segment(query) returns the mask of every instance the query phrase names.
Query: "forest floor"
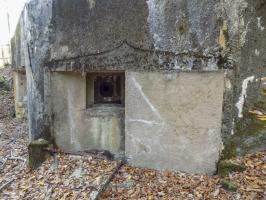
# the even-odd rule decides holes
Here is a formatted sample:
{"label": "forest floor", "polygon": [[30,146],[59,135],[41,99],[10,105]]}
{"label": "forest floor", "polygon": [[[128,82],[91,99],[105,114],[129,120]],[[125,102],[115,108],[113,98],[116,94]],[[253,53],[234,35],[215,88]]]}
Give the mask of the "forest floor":
{"label": "forest floor", "polygon": [[[249,199],[266,199],[266,151],[260,152],[256,154],[234,159],[232,162],[245,166],[245,170],[241,172],[232,172],[225,176],[219,176],[195,175],[178,172],[160,171],[132,167],[126,164],[121,165],[120,161],[111,161],[107,159],[102,155],[88,154],[72,155],[61,153],[57,154],[46,161],[36,170],[29,169],[27,165],[27,155],[28,131],[26,121],[20,120],[14,118],[14,103],[12,90],[8,91],[0,89],[0,195],[0,199],[27,199],[31,200],[54,199],[94,199],[98,196],[98,199],[168,199]],[[10,79],[11,73],[10,69],[0,69],[0,74],[4,75],[8,79]]]}

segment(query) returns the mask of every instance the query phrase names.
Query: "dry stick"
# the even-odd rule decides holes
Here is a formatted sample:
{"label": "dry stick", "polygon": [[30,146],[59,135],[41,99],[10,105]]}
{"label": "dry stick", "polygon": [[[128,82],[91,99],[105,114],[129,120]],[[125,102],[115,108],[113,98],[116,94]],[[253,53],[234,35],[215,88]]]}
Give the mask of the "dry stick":
{"label": "dry stick", "polygon": [[2,165],[0,166],[0,170],[4,169],[5,165],[7,161],[7,159],[1,159],[0,163],[1,161]]}
{"label": "dry stick", "polygon": [[91,194],[91,199],[93,200],[97,200],[101,197],[100,196],[105,190],[109,184],[118,172],[123,165],[124,163],[124,161],[120,161],[118,165],[116,167],[112,174],[105,180],[100,189],[93,194],[93,197]]}
{"label": "dry stick", "polygon": [[19,160],[25,162],[26,162],[26,159],[25,159],[21,157],[7,157],[7,159],[14,160]]}
{"label": "dry stick", "polygon": [[15,179],[11,179],[11,180],[1,186],[0,187],[0,191],[13,182]]}

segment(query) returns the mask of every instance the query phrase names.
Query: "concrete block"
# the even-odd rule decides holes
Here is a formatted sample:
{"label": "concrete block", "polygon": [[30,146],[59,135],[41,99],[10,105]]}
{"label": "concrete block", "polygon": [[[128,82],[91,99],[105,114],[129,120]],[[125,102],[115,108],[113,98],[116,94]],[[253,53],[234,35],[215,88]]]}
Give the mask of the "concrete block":
{"label": "concrete block", "polygon": [[126,140],[125,144],[126,150],[126,155],[129,159],[129,163],[134,166],[160,169],[177,170],[196,173],[207,173],[211,174],[215,172],[220,153],[222,146],[221,131],[224,82],[224,75],[223,71],[212,73],[178,73],[140,72],[126,72],[126,125],[125,123]]}
{"label": "concrete block", "polygon": [[42,139],[38,139],[38,140],[33,141],[29,144],[28,148],[29,158],[29,167],[36,169],[37,168],[46,160],[49,154],[47,150],[48,147],[49,149],[50,143],[46,140]]}

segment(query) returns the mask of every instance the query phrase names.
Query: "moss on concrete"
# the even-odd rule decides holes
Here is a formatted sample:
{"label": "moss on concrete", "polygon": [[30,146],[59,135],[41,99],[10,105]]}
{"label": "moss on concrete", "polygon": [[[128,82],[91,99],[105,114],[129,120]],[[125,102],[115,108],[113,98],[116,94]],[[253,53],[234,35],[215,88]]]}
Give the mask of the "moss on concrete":
{"label": "moss on concrete", "polygon": [[[266,122],[258,119],[256,115],[252,114],[247,111],[243,113],[243,118],[236,123],[234,134],[230,137],[224,142],[224,150],[222,153],[222,160],[226,159],[230,159],[230,158],[256,152],[256,151],[265,149],[266,145]],[[254,104],[253,108],[259,110],[263,112],[265,112],[266,104],[266,100],[264,101],[259,101]]]}
{"label": "moss on concrete", "polygon": [[237,156],[237,150],[236,152],[237,146],[236,141],[232,139],[231,138],[228,142],[227,140],[225,144],[224,142],[224,151],[223,149],[221,160],[229,159]]}
{"label": "moss on concrete", "polygon": [[49,148],[50,144],[47,140],[43,139],[39,139],[30,143],[28,147],[29,157],[29,167],[35,169],[41,165],[47,158],[49,155],[46,149],[47,148]]}
{"label": "moss on concrete", "polygon": [[223,177],[228,176],[230,173],[235,172],[241,172],[245,170],[247,168],[243,165],[237,164],[230,161],[220,161],[218,165],[218,175],[222,176]]}

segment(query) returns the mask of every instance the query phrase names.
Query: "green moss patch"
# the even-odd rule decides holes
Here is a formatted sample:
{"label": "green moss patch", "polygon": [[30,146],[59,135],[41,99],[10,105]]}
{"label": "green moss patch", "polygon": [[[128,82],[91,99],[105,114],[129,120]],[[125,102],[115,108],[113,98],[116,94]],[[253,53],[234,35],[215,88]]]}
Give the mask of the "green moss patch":
{"label": "green moss patch", "polygon": [[238,188],[236,184],[228,179],[224,179],[220,181],[221,186],[226,190],[235,192],[235,190],[236,192]]}
{"label": "green moss patch", "polygon": [[[257,151],[262,150],[266,148],[266,122],[261,120],[257,119],[256,115],[246,112],[245,111],[244,115],[243,119],[242,119],[236,123],[235,134],[227,138],[227,139],[224,143],[224,147],[225,147],[222,153],[222,160],[227,159],[229,159],[238,156],[242,156],[249,153],[253,153]],[[258,105],[263,106],[263,102],[259,102],[257,106],[258,108]]]}
{"label": "green moss patch", "polygon": [[243,165],[237,164],[230,161],[220,161],[218,165],[218,175],[222,176],[223,177],[228,176],[230,173],[235,172],[241,172],[245,170],[247,168]]}
{"label": "green moss patch", "polygon": [[5,77],[0,74],[0,90],[9,90],[8,84],[5,78]]}
{"label": "green moss patch", "polygon": [[36,169],[37,168],[46,160],[49,155],[46,149],[50,147],[50,143],[46,140],[42,139],[38,139],[30,143],[28,147],[29,157],[29,167],[32,168]]}

